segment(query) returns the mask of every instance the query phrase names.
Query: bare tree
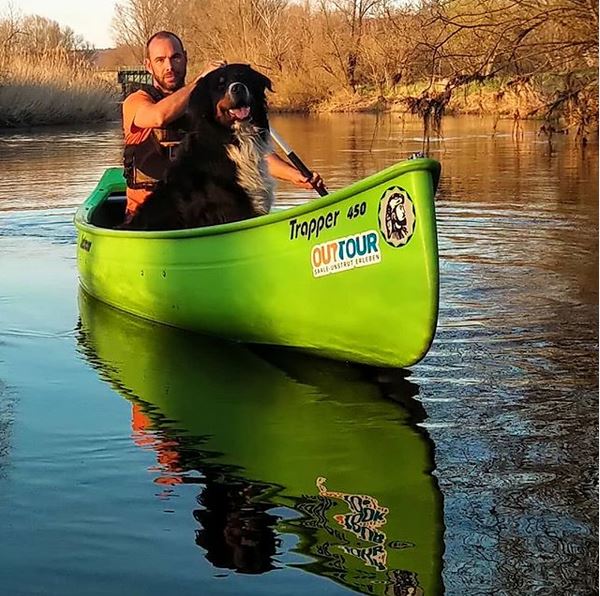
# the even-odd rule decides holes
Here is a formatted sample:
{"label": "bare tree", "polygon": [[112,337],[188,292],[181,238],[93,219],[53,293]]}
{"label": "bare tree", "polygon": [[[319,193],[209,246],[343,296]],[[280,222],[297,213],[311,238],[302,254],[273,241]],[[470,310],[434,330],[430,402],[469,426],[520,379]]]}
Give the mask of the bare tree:
{"label": "bare tree", "polygon": [[19,44],[22,48],[26,48],[29,53],[42,54],[56,50],[62,50],[69,51],[90,49],[90,44],[84,40],[83,36],[78,35],[69,27],[63,27],[57,22],[42,16],[34,15],[24,17],[20,23],[20,29]]}
{"label": "bare tree", "polygon": [[[325,21],[324,32],[331,46],[330,54],[334,59],[348,87],[355,92],[359,83],[359,69],[363,44],[366,28],[367,20],[380,15],[384,5],[382,0],[320,0],[320,12]],[[333,66],[324,61],[321,66],[333,74],[335,71]]]}
{"label": "bare tree", "polygon": [[10,45],[16,42],[18,36],[22,33],[21,26],[22,17],[13,4],[12,3],[7,6],[4,15],[0,15],[0,43],[4,49]]}
{"label": "bare tree", "polygon": [[546,119],[545,130],[555,131],[559,114],[566,118],[568,126],[576,127],[577,135],[584,135],[587,128],[587,114],[593,105],[592,96],[597,96],[598,4],[588,0],[448,0],[432,3],[428,9],[431,18],[430,26],[434,33],[430,47],[432,72],[444,73],[448,80],[446,87],[448,101],[453,89],[472,82],[501,77],[503,88],[500,93],[511,92],[520,97],[524,91],[530,92],[532,78],[542,78],[537,86],[544,92],[544,82],[551,74],[553,91],[544,106],[528,112],[519,106],[514,113],[515,122],[524,117],[543,115]]}
{"label": "bare tree", "polygon": [[[410,109],[428,119],[435,128],[455,90],[494,79],[498,97],[519,96],[515,117],[544,114],[554,119],[568,115],[575,124],[574,113],[580,121],[597,121],[597,101],[592,100],[598,83],[598,0],[375,0],[306,0],[302,3],[285,0],[171,0],[120,0],[116,8],[113,26],[117,42],[136,50],[141,61],[146,39],[159,29],[168,28],[181,35],[188,49],[191,69],[200,68],[208,59],[221,58],[251,62],[272,76],[275,83],[309,103],[316,97],[322,99],[340,90],[384,95],[397,92],[398,83],[425,85],[420,95],[405,98]],[[538,105],[530,105],[534,96]]]}
{"label": "bare tree", "polygon": [[153,34],[160,30],[169,30],[173,28],[173,24],[177,19],[182,3],[178,0],[124,0],[115,5],[115,12],[112,23],[112,31],[116,45],[123,45],[130,48],[143,63],[146,40]]}

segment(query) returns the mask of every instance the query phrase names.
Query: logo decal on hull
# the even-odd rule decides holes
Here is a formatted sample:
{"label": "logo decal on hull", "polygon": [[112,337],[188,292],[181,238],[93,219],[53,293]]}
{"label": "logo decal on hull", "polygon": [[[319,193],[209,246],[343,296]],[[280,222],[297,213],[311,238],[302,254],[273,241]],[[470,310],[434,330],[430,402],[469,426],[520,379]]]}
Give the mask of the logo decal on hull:
{"label": "logo decal on hull", "polygon": [[90,252],[92,244],[93,243],[84,237],[82,237],[80,243],[80,248],[85,251]]}
{"label": "logo decal on hull", "polygon": [[378,241],[378,234],[373,229],[361,233],[333,240],[313,246],[311,253],[311,262],[314,277],[320,277],[346,270],[371,265],[382,261]]}
{"label": "logo decal on hull", "polygon": [[388,244],[394,247],[398,247],[403,246],[408,243],[414,232],[416,221],[414,206],[407,191],[399,187],[391,187],[385,191],[380,200],[379,211],[379,224],[381,233]]}

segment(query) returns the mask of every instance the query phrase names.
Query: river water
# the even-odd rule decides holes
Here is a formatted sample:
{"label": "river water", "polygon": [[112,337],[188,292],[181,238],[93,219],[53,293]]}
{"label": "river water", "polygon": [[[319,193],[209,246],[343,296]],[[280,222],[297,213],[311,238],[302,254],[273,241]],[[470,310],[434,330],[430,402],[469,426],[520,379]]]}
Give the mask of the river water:
{"label": "river water", "polygon": [[[360,368],[270,349],[256,349],[198,337],[145,322],[98,304],[78,291],[72,218],[74,209],[92,189],[105,167],[120,164],[121,140],[118,125],[0,133],[0,394],[0,585],[4,594],[244,594],[271,595],[294,594],[590,594],[597,593],[598,319],[598,144],[581,149],[565,136],[549,145],[528,122],[522,138],[513,138],[510,122],[501,122],[494,136],[490,121],[474,118],[446,119],[442,138],[432,138],[428,154],[442,162],[442,178],[436,202],[440,248],[441,304],[437,336],[427,357],[408,372]],[[354,114],[312,117],[276,116],[272,120],[279,133],[335,190],[424,148],[419,122],[397,117]],[[306,200],[311,194],[280,185],[278,195],[282,204]]]}

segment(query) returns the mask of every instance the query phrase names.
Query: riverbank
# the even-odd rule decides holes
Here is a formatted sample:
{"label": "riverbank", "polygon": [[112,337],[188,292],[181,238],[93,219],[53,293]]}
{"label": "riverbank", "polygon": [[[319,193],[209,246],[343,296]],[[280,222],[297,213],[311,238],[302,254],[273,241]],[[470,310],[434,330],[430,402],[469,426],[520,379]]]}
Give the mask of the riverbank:
{"label": "riverbank", "polygon": [[493,122],[490,132],[495,134],[500,120],[511,120],[513,124],[512,135],[519,137],[523,135],[523,122],[529,120],[538,121],[538,131],[550,139],[556,134],[569,134],[581,144],[598,143],[598,85],[580,89],[567,89],[553,81],[554,86],[547,81],[504,82],[492,81],[485,84],[470,84],[453,89],[443,80],[434,86],[416,85],[398,88],[382,94],[373,90],[363,89],[355,93],[340,90],[319,101],[309,103],[303,95],[276,97],[270,102],[273,110],[283,112],[335,113],[386,113],[395,114],[402,118],[408,115],[419,117],[423,124],[424,135],[428,137],[433,132],[439,135],[442,128],[442,120],[449,116],[474,116],[491,118]]}
{"label": "riverbank", "polygon": [[[476,115],[517,121],[528,120],[545,121],[541,126],[552,126],[553,133],[584,129],[587,136],[598,135],[598,93],[568,98],[562,106],[556,99],[567,93],[557,85],[553,86],[530,82],[515,85],[492,81],[485,84],[472,84],[457,88],[445,95],[446,81],[440,81],[434,86],[415,84],[381,92],[361,87],[354,93],[347,90],[333,90],[320,96],[307,89],[275,84],[275,93],[269,95],[270,110],[275,113],[378,113],[415,114],[422,117],[428,112],[443,116]],[[11,66],[11,71],[0,78],[0,128],[18,128],[45,125],[95,123],[120,119],[120,89],[115,81],[106,80],[106,75],[92,70],[84,63],[74,64],[61,59],[42,65],[30,59],[21,59]]]}
{"label": "riverbank", "polygon": [[[78,124],[115,120],[120,118],[120,97],[118,89],[101,78],[90,75],[66,83],[60,79],[44,80],[34,76],[15,76],[6,84],[0,85],[0,128],[17,128],[41,125]],[[383,95],[367,92],[353,94],[342,91],[333,94],[329,97],[318,101],[304,97],[272,95],[269,100],[271,111],[278,113],[382,113],[386,112],[411,114],[411,110],[407,98],[415,95],[398,93]],[[474,93],[456,93],[445,108],[445,114],[455,116],[466,115],[495,116],[510,118],[520,109],[522,119],[528,119],[526,115],[543,107],[543,102],[536,95],[525,100],[508,94],[500,98],[492,91],[481,91]]]}
{"label": "riverbank", "polygon": [[[471,84],[453,89],[447,98],[443,97],[447,82],[442,80],[433,86],[423,83],[400,87],[381,92],[371,89],[359,89],[354,94],[347,90],[338,90],[320,98],[311,97],[308,92],[275,93],[270,98],[271,109],[282,112],[338,113],[351,112],[384,113],[418,113],[414,105],[424,100],[434,107],[443,104],[443,115],[454,116],[470,115],[527,120],[541,120],[551,112],[553,117],[568,116],[556,108],[563,107],[565,112],[573,106],[573,95],[579,102],[577,107],[584,111],[589,125],[598,129],[598,92],[597,85],[585,94],[570,94],[558,84],[550,85],[546,82],[509,82],[491,81],[485,84]],[[571,101],[570,105],[559,105],[562,96]]]}

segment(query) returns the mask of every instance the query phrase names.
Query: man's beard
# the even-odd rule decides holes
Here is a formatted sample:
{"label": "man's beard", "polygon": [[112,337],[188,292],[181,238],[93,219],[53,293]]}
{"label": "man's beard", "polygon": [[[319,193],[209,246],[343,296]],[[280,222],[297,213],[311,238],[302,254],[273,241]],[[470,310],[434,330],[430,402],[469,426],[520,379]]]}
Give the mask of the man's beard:
{"label": "man's beard", "polygon": [[165,91],[173,92],[183,87],[185,79],[185,72],[181,74],[173,73],[174,77],[173,79],[167,81],[164,77],[159,78],[153,71],[153,76],[155,80],[161,88]]}

